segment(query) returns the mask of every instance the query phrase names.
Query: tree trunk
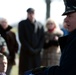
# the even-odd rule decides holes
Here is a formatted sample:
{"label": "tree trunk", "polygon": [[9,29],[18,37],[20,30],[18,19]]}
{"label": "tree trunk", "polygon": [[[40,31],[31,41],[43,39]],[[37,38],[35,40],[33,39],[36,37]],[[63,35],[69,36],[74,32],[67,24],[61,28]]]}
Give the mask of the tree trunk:
{"label": "tree trunk", "polygon": [[50,6],[51,0],[46,0],[46,19],[50,17],[50,9],[51,7]]}

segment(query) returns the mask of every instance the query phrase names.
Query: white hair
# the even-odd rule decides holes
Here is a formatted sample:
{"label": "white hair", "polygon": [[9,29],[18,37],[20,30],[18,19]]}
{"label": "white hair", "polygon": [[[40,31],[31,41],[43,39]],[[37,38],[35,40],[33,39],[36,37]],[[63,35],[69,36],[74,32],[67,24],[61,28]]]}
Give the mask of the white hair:
{"label": "white hair", "polygon": [[45,25],[46,27],[48,22],[53,22],[57,29],[61,29],[60,28],[56,21],[50,18],[49,17],[46,21]]}

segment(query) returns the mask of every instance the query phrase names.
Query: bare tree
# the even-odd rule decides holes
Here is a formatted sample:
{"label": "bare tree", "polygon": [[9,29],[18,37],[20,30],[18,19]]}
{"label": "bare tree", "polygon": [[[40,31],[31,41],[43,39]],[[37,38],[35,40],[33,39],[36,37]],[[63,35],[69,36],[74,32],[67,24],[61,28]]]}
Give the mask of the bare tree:
{"label": "bare tree", "polygon": [[[52,1],[56,1],[56,0],[45,0],[46,4],[46,19],[50,17],[50,15],[51,3]],[[62,0],[58,0],[57,1],[61,1]]]}
{"label": "bare tree", "polygon": [[46,19],[50,17],[50,10],[51,6],[50,8],[51,0],[45,0],[46,4]]}

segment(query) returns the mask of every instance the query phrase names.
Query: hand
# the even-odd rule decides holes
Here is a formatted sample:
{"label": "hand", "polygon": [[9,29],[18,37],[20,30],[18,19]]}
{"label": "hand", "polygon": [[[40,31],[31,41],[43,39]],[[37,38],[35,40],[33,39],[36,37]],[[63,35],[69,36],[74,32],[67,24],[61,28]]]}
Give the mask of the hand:
{"label": "hand", "polygon": [[40,74],[44,75],[44,71],[48,68],[46,67],[41,66],[41,67],[36,68],[32,70],[32,74],[39,75],[37,74],[42,75]]}
{"label": "hand", "polygon": [[56,37],[53,39],[58,40],[58,36],[54,36]]}

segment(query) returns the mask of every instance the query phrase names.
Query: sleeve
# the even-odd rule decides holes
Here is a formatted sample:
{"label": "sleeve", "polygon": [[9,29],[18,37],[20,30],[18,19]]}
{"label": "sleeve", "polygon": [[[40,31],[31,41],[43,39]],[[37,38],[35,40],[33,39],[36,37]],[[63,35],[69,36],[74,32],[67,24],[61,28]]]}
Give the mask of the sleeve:
{"label": "sleeve", "polygon": [[46,49],[47,49],[52,46],[58,46],[59,45],[58,40],[58,36],[57,39],[54,39],[56,35],[50,35],[54,37],[51,39],[49,39],[51,37],[49,36],[48,41],[45,37],[44,45],[43,48]]}
{"label": "sleeve", "polygon": [[53,40],[55,39],[49,41],[49,46],[58,46],[59,45],[58,40]]}
{"label": "sleeve", "polygon": [[[54,74],[55,70],[55,69],[59,70],[59,67],[57,66],[53,66],[55,67],[39,67],[32,70],[29,70],[24,73],[24,75],[54,75],[55,73]],[[51,74],[50,72],[51,70]],[[58,75],[57,73],[56,75]],[[59,73],[59,75],[60,75],[60,74]]]}
{"label": "sleeve", "polygon": [[24,28],[26,27],[24,27],[22,22],[20,22],[18,28],[19,39],[21,44],[22,44],[25,49],[27,48],[29,52],[29,53],[34,54],[35,52],[35,51],[30,45],[26,39],[25,37],[26,35],[25,36],[26,32],[24,31],[25,29]]}
{"label": "sleeve", "polygon": [[37,53],[40,52],[43,47],[44,41],[44,29],[43,25],[41,31],[41,35],[37,48],[36,46],[36,50],[35,50]]}
{"label": "sleeve", "polygon": [[14,46],[15,49],[14,49],[17,54],[18,50],[18,42],[17,42],[15,33],[13,33],[14,35],[14,43],[15,41]]}
{"label": "sleeve", "polygon": [[48,41],[48,43],[44,42],[43,49],[46,49],[50,47],[52,45],[50,45]]}

